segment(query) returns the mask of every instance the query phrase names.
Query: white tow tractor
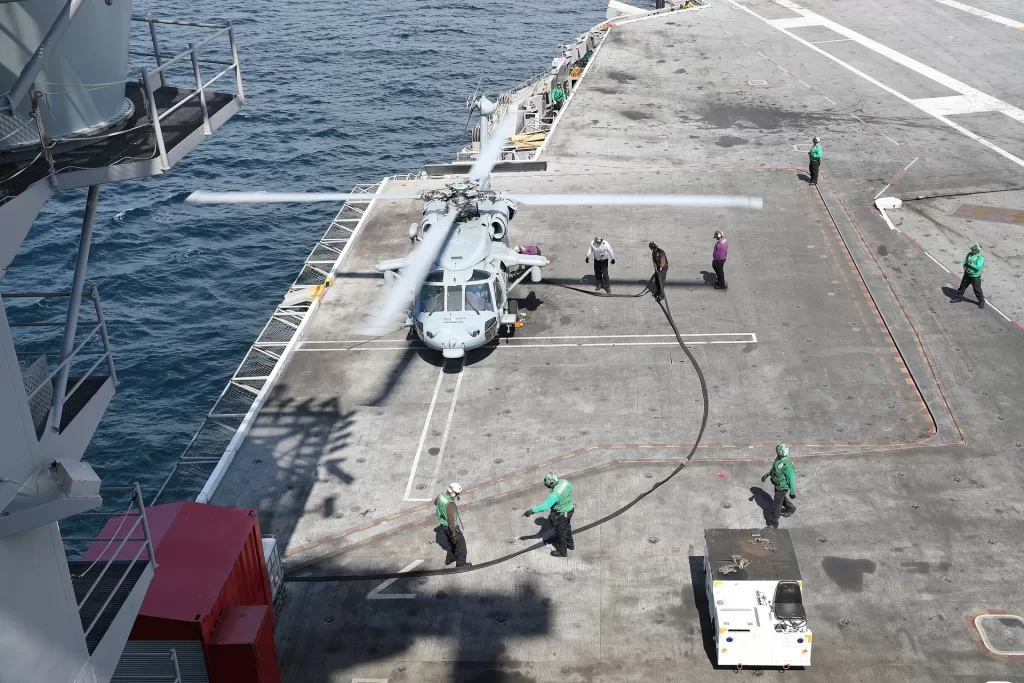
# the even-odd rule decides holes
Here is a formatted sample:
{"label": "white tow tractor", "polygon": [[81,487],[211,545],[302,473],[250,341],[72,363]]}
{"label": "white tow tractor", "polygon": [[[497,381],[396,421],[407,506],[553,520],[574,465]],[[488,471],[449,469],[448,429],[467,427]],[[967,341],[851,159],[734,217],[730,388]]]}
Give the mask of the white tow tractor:
{"label": "white tow tractor", "polygon": [[807,667],[811,664],[812,632],[808,626],[802,600],[803,585],[794,548],[788,531],[775,529],[706,529],[705,534],[706,549],[705,556],[706,588],[710,613],[713,621],[718,666],[746,667]]}

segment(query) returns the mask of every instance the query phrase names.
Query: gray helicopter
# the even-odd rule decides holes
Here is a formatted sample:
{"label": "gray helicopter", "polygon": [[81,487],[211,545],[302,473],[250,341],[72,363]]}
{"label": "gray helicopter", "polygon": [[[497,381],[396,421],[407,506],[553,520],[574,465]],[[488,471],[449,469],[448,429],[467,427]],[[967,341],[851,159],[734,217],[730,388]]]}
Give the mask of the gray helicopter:
{"label": "gray helicopter", "polygon": [[[410,238],[414,243],[423,241],[448,214],[455,213],[455,218],[445,242],[425,278],[406,321],[427,347],[442,351],[444,358],[460,358],[468,350],[481,346],[493,340],[501,328],[511,336],[519,324],[517,302],[509,297],[513,289],[528,276],[534,283],[542,280],[541,268],[550,262],[543,256],[521,254],[509,246],[508,226],[516,211],[516,202],[495,191],[481,188],[480,184],[470,181],[451,185],[423,194],[424,217],[421,223],[410,226]],[[384,261],[374,267],[384,275],[386,284],[392,289],[401,284],[414,253],[408,257]]]}
{"label": "gray helicopter", "polygon": [[[523,194],[490,189],[490,173],[501,158],[506,143],[515,132],[516,114],[512,111],[494,127],[490,122],[496,106],[483,95],[470,105],[481,114],[481,142],[479,155],[464,181],[419,194],[377,194],[378,199],[421,199],[424,203],[423,220],[409,228],[409,238],[416,246],[406,257],[380,262],[374,267],[384,274],[387,292],[363,333],[372,337],[394,330],[399,321],[412,328],[427,347],[441,351],[445,358],[462,358],[467,351],[489,344],[501,327],[512,334],[519,321],[516,301],[508,299],[512,290],[527,277],[540,283],[547,257],[522,254],[510,247],[508,226],[519,204],[537,206],[605,205],[662,206],[761,209],[762,198],[741,196],[567,194]],[[340,202],[365,198],[364,194],[332,193],[213,192],[195,191],[185,201],[197,204]]]}

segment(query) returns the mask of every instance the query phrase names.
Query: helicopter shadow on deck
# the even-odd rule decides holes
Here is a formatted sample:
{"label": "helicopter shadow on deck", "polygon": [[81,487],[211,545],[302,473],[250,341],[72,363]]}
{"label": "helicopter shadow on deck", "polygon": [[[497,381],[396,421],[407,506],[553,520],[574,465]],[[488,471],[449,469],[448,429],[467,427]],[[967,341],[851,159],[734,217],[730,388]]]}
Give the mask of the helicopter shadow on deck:
{"label": "helicopter shadow on deck", "polygon": [[[415,346],[411,346],[405,350],[386,375],[382,377],[380,387],[376,394],[366,401],[366,405],[375,407],[387,400],[412,362],[417,356],[417,350]],[[419,341],[410,329],[405,339],[411,343]]]}

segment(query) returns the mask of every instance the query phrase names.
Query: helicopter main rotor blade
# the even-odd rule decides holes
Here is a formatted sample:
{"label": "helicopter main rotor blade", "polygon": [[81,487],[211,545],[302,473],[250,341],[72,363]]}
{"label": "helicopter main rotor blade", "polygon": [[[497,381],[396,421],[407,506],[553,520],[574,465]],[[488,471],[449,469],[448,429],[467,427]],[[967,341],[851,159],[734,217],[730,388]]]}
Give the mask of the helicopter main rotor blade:
{"label": "helicopter main rotor blade", "polygon": [[516,119],[516,112],[508,112],[494,131],[487,132],[485,146],[481,149],[477,160],[469,170],[468,175],[470,179],[479,183],[484,182],[489,176],[491,171],[500,160],[505,143],[515,133]]}
{"label": "helicopter main rotor blade", "polygon": [[373,315],[372,319],[360,332],[365,335],[377,335],[392,331],[409,302],[418,292],[446,243],[457,216],[457,211],[447,211],[437,223],[426,232],[423,239],[416,248],[406,259],[395,284],[380,303],[377,312]]}
{"label": "helicopter main rotor blade", "polygon": [[372,199],[393,199],[398,200],[419,199],[421,195],[413,194],[377,194],[355,193],[333,193],[329,192],[319,193],[289,192],[223,192],[195,191],[184,200],[191,204],[262,204],[285,203],[319,203],[323,202],[336,203],[351,201],[366,201]]}
{"label": "helicopter main rotor blade", "polygon": [[542,206],[575,206],[580,205],[603,206],[666,206],[700,208],[734,208],[763,209],[763,199],[759,197],[731,195],[627,195],[605,194],[516,194],[502,193],[507,197],[523,205]]}

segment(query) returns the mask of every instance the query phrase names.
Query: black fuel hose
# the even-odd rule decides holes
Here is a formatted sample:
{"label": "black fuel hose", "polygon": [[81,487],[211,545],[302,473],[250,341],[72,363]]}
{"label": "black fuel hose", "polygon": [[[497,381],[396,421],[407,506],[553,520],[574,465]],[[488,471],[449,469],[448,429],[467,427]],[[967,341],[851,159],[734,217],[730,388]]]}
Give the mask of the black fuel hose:
{"label": "black fuel hose", "polygon": [[[623,514],[679,474],[694,455],[702,439],[709,416],[709,398],[706,381],[702,371],[691,351],[685,346],[667,303],[667,298],[663,297],[658,303],[674,332],[677,342],[689,359],[699,379],[703,403],[703,412],[699,431],[691,450],[682,462],[668,475],[637,496],[631,501],[606,516],[573,530],[574,536],[599,526]],[[377,581],[400,578],[404,579],[413,578],[443,576],[474,571],[491,567],[508,561],[519,556],[546,546],[547,541],[541,541],[501,557],[480,563],[460,567],[404,572],[362,575],[285,576],[284,580],[290,582],[332,582]],[[614,295],[602,294],[556,283],[544,283],[590,295],[602,297],[613,297],[634,298],[642,296],[648,292],[652,283],[650,281],[643,291],[638,294],[622,294]]]}

